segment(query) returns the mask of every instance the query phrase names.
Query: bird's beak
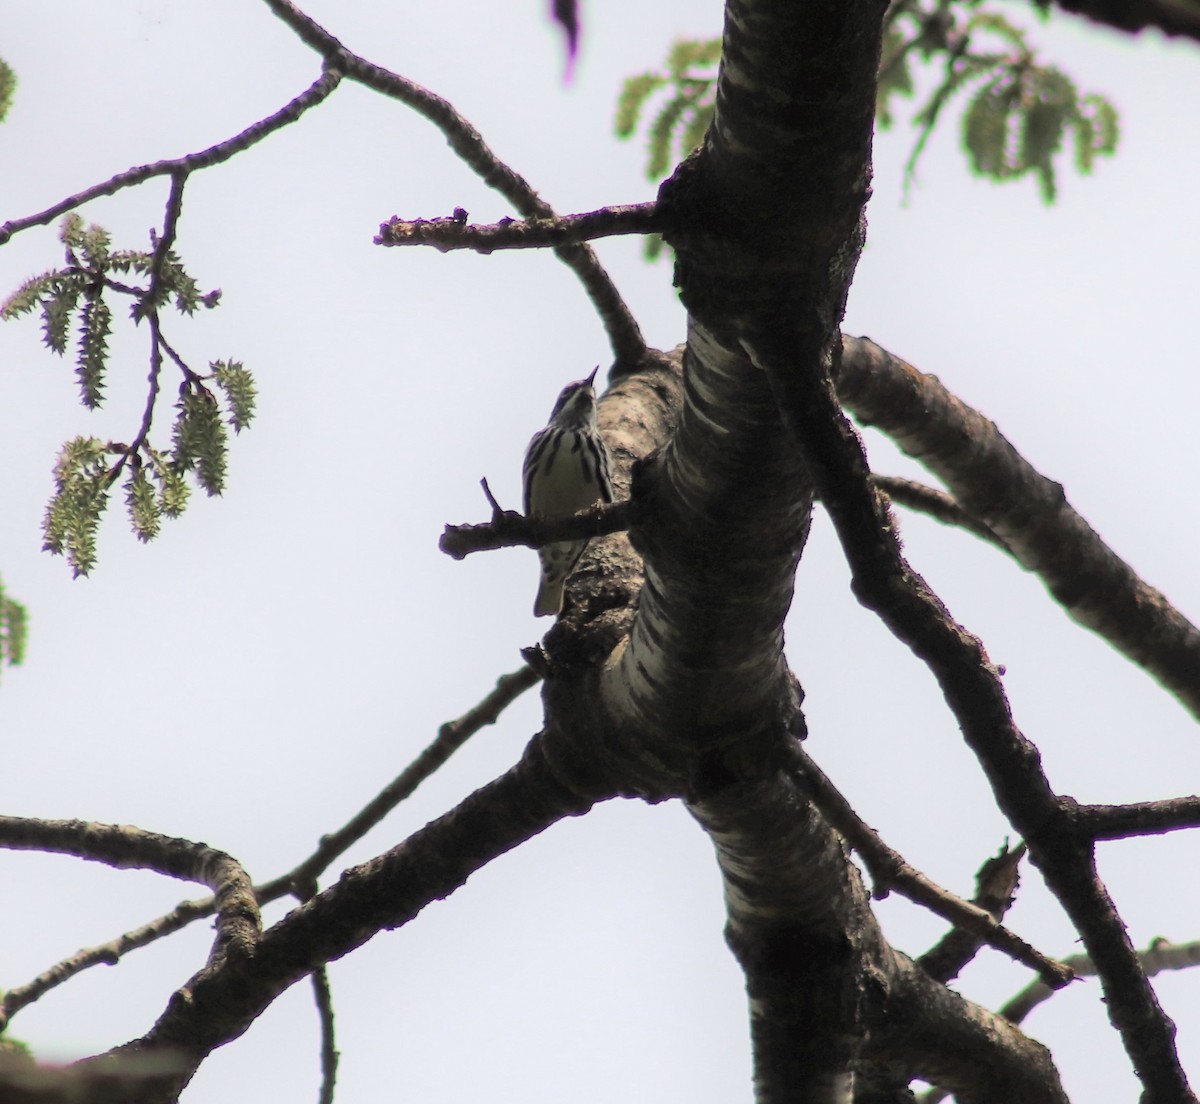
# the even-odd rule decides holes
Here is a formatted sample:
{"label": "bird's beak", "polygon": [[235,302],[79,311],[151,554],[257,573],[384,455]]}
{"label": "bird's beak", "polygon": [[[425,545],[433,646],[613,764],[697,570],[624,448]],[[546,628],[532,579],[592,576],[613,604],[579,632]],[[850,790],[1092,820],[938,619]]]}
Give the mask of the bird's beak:
{"label": "bird's beak", "polygon": [[597,374],[599,369],[599,364],[593,370],[593,372],[587,377],[586,381],[589,386],[594,386],[594,380]]}

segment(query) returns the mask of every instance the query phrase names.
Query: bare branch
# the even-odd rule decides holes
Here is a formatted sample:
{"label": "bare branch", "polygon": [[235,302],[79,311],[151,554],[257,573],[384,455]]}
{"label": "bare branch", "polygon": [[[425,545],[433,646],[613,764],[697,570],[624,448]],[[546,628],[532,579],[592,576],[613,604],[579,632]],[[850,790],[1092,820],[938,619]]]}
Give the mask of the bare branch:
{"label": "bare branch", "polygon": [[442,253],[464,249],[487,255],[497,250],[539,248],[577,243],[609,236],[656,233],[662,229],[656,223],[657,204],[649,203],[606,207],[587,213],[551,217],[537,217],[524,220],[503,219],[492,225],[467,224],[467,212],[458,207],[451,217],[408,221],[395,216],[381,225],[375,244],[387,246],[430,245]]}
{"label": "bare branch", "polygon": [[273,114],[253,124],[234,137],[201,151],[178,158],[163,160],[133,168],[65,198],[39,213],[5,222],[0,228],[0,245],[4,244],[15,234],[36,225],[47,225],[64,213],[103,196],[108,196],[158,176],[186,174],[216,165],[257,143],[270,134],[295,121],[306,111],[320,103],[332,93],[343,77],[335,70],[327,69],[312,85]]}
{"label": "bare branch", "polygon": [[1072,618],[1091,629],[1148,672],[1200,719],[1200,631],[1120,559],[1066,500],[1062,486],[1039,474],[1002,435],[995,424],[950,394],[935,377],[924,374],[867,339],[846,337],[841,370],[837,380],[838,395],[862,422],[882,428],[905,451],[930,469],[946,484],[964,509],[997,533],[1026,568],[1037,573]]}
{"label": "bare branch", "polygon": [[[605,792],[586,793],[563,784],[535,739],[518,764],[384,854],[349,871],[333,885],[265,931],[251,963],[235,967],[225,959],[211,963],[186,982],[145,1036],[80,1064],[86,1071],[114,1056],[173,1053],[183,1058],[183,1072],[162,1077],[138,1098],[144,1104],[172,1103],[199,1063],[214,1048],[240,1036],[276,997],[319,965],[347,955],[383,929],[402,927],[432,902],[449,896],[480,868],[565,817],[581,815],[597,801],[616,795]],[[127,1103],[128,1097],[96,1097],[92,1104]]]}
{"label": "bare branch", "polygon": [[766,373],[786,421],[814,479],[851,568],[853,591],[933,672],[967,742],[983,768],[1002,812],[1026,841],[1032,858],[1098,964],[1111,1019],[1150,1098],[1187,1100],[1192,1095],[1174,1044],[1174,1027],[1142,972],[1125,927],[1096,869],[1093,850],[1072,830],[1071,803],[1055,794],[1041,768],[1039,751],[1016,727],[999,675],[980,641],[956,621],[920,575],[904,559],[886,502],[872,483],[861,441],[840,410],[828,369],[818,356],[797,354],[802,345],[779,325],[750,332],[741,341],[755,364]]}
{"label": "bare branch", "polygon": [[447,525],[439,541],[439,550],[459,561],[474,552],[511,547],[538,547],[567,539],[600,536],[629,529],[632,522],[633,506],[629,499],[618,502],[593,506],[568,518],[554,519],[530,518],[514,511],[494,512],[491,522],[473,525]]}
{"label": "bare branch", "polygon": [[[1165,970],[1180,970],[1200,965],[1200,942],[1173,944],[1166,940],[1160,939],[1152,942],[1149,948],[1137,954],[1141,965],[1147,976],[1151,977]],[[1019,1024],[1039,1005],[1052,997],[1055,991],[1040,981],[1034,981],[999,1010],[999,1014],[1014,1024]],[[1080,978],[1096,976],[1095,965],[1088,955],[1071,955],[1061,960]],[[938,1104],[952,1094],[939,1084],[920,1096],[920,1104]]]}
{"label": "bare branch", "polygon": [[311,978],[321,1029],[321,1059],[322,1079],[319,1097],[319,1104],[333,1104],[335,1092],[337,1068],[340,1057],[335,1045],[334,1014],[327,969],[323,966],[313,972]]}
{"label": "bare branch", "polygon": [[[315,891],[316,879],[342,854],[449,759],[452,754],[480,729],[495,722],[502,710],[541,678],[527,665],[499,678],[495,688],[462,716],[441,726],[434,741],[372,801],[343,827],[322,838],[317,849],[292,871],[253,890],[259,904],[265,904],[304,889]],[[25,985],[6,990],[0,1003],[0,1031],[14,1014],[82,971],[97,965],[113,965],[131,951],[144,947],[216,911],[216,898],[183,902],[169,913],[101,945],[86,948],[50,968]]]}
{"label": "bare branch", "polygon": [[215,898],[210,897],[202,900],[183,902],[169,913],[101,945],[85,948],[51,967],[26,984],[6,990],[0,1003],[0,1030],[6,1027],[12,1016],[50,991],[84,970],[99,965],[114,965],[127,953],[148,945],[187,926],[195,920],[212,915],[216,907]]}
{"label": "bare branch", "polygon": [[[330,64],[342,70],[347,77],[408,106],[434,124],[442,132],[453,151],[488,185],[505,197],[524,218],[555,218],[554,212],[525,179],[497,157],[478,132],[448,101],[412,82],[351,52],[335,37],[288,0],[265,0],[269,9]],[[577,274],[608,332],[618,366],[627,370],[637,365],[646,353],[646,345],[636,320],[590,247],[583,244],[556,246],[555,255]]]}
{"label": "bare branch", "polygon": [[1083,805],[1077,811],[1083,832],[1095,840],[1111,840],[1151,834],[1161,834],[1181,829],[1200,827],[1200,796],[1193,795],[1174,799],[1117,805]]}
{"label": "bare branch", "polygon": [[502,711],[528,689],[537,684],[539,677],[528,665],[498,678],[494,689],[477,704],[457,719],[442,724],[435,739],[373,799],[341,828],[323,837],[313,853],[289,873],[273,880],[258,889],[260,901],[274,900],[288,892],[296,892],[315,885],[316,880],[334,860],[360,839],[439,768],[475,733],[496,721]]}
{"label": "bare branch", "polygon": [[1036,971],[1049,986],[1060,988],[1072,980],[1071,970],[1047,957],[999,923],[994,915],[939,886],[887,845],[875,831],[861,819],[820,768],[797,744],[793,744],[792,752],[800,785],[810,792],[813,802],[861,856],[874,882],[873,898],[882,899],[893,889],[976,938]]}
{"label": "bare branch", "polygon": [[[989,858],[980,869],[976,878],[976,892],[972,902],[999,921],[1011,906],[1019,878],[1019,863],[1028,851],[1023,844],[1010,850],[1006,844],[996,856]],[[954,928],[916,961],[933,978],[943,983],[952,981],[974,957],[983,944],[977,936],[961,928]]]}
{"label": "bare branch", "polygon": [[240,865],[229,855],[201,843],[160,835],[129,826],[89,822],[0,817],[0,846],[18,850],[52,851],[102,863],[121,869],[148,869],[176,878],[200,882],[214,889],[218,918],[218,936],[212,953],[227,953],[241,959],[252,952],[262,926],[251,881]]}
{"label": "bare branch", "polygon": [[[1168,970],[1179,970],[1200,966],[1200,941],[1183,944],[1174,944],[1164,939],[1155,939],[1147,949],[1138,953],[1139,961],[1147,976],[1153,976],[1160,972]],[[1014,1023],[1021,1023],[1034,1008],[1054,995],[1040,980],[1032,983],[1000,1009],[1000,1014]],[[1095,977],[1097,972],[1095,965],[1089,956],[1081,954],[1066,957],[1063,961],[1080,977]]]}
{"label": "bare branch", "polygon": [[925,514],[944,524],[961,528],[994,545],[1011,556],[1012,551],[1004,540],[987,526],[969,514],[953,496],[942,490],[911,480],[897,477],[873,475],[875,485],[886,493],[892,502]]}

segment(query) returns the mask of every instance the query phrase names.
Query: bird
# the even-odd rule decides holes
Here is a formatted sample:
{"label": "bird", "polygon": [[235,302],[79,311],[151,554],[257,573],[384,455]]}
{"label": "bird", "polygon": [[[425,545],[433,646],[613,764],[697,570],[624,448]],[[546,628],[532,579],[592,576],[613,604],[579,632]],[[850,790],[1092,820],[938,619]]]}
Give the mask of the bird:
{"label": "bird", "polygon": [[[541,520],[563,519],[601,501],[607,503],[613,500],[608,450],[599,431],[596,416],[594,382],[598,367],[587,377],[569,384],[561,390],[545,427],[533,436],[526,451],[523,468],[524,507],[526,516]],[[588,538],[551,543],[540,548],[541,577],[533,611],[535,616],[558,615],[562,610],[564,583],[588,544]]]}

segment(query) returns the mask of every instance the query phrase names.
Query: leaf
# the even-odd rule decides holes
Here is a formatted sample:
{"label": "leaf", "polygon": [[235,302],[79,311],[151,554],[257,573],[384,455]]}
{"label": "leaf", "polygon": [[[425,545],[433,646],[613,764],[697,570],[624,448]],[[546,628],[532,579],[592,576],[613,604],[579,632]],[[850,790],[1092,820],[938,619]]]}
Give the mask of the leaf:
{"label": "leaf", "polygon": [[987,83],[972,99],[964,116],[963,127],[963,141],[973,169],[977,173],[997,179],[1002,179],[1010,174],[1007,150],[1009,131],[1009,115],[1015,93],[1013,84],[1003,75]]}
{"label": "leaf", "polygon": [[127,508],[134,533],[141,542],[148,542],[157,536],[160,528],[163,510],[143,466],[139,464],[135,464],[125,485]]}
{"label": "leaf", "polygon": [[0,305],[0,319],[9,320],[30,312],[39,305],[47,287],[59,273],[51,271],[28,279]]}
{"label": "leaf", "polygon": [[654,92],[666,85],[667,81],[664,76],[651,71],[626,79],[618,99],[614,128],[618,137],[628,138],[634,133],[644,104]]}
{"label": "leaf", "polygon": [[97,438],[77,437],[64,444],[55,467],[56,493],[48,505],[43,522],[44,549],[55,554],[65,553],[76,577],[87,574],[95,563],[97,529],[107,503],[107,490],[111,480],[107,467],[108,446]]}
{"label": "leaf", "polygon": [[89,296],[80,313],[80,331],[78,355],[76,369],[83,404],[90,409],[97,409],[103,401],[103,378],[106,365],[108,336],[111,330],[111,312],[98,291],[93,298]]}
{"label": "leaf", "polygon": [[180,516],[186,507],[190,492],[182,471],[156,450],[147,449],[151,462],[152,474],[159,487],[157,500],[159,508],[164,516],[174,519]]}
{"label": "leaf", "polygon": [[9,65],[0,58],[0,122],[4,119],[11,106],[17,85],[16,75]]}
{"label": "leaf", "polygon": [[2,581],[0,581],[0,663],[12,666],[20,665],[24,658],[27,634],[27,612],[24,606],[12,598],[4,591]]}
{"label": "leaf", "polygon": [[185,391],[177,408],[179,412],[173,431],[173,465],[181,470],[195,470],[197,481],[210,496],[219,495],[223,489],[227,456],[226,433],[217,403],[211,393],[201,387]]}
{"label": "leaf", "polygon": [[215,381],[224,393],[229,410],[229,421],[237,434],[249,424],[255,415],[256,387],[252,376],[239,361],[217,361],[210,364]]}
{"label": "leaf", "polygon": [[44,343],[57,354],[64,355],[66,350],[71,317],[83,288],[83,279],[81,273],[56,273],[45,289],[42,300],[43,334]]}

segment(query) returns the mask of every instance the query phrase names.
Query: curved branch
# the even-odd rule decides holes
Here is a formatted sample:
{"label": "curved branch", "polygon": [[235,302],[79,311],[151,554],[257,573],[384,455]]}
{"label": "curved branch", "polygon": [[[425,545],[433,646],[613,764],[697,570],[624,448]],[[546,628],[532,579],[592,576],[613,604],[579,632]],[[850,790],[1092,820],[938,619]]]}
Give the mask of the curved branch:
{"label": "curved branch", "polygon": [[312,85],[273,114],[253,124],[234,137],[201,151],[177,158],[164,160],[132,168],[105,181],[67,197],[39,213],[5,222],[0,228],[0,245],[5,244],[13,235],[36,225],[47,225],[62,214],[100,197],[108,196],[158,176],[184,174],[204,169],[225,161],[299,118],[302,114],[328,97],[340,83],[342,74],[328,67]]}
{"label": "curved branch", "polygon": [[959,624],[903,555],[886,502],[872,483],[861,440],[843,415],[833,388],[833,378],[845,379],[814,358],[797,354],[797,338],[779,326],[748,331],[742,344],[771,382],[782,412],[826,506],[851,569],[853,591],[933,672],[968,744],[982,766],[1003,813],[1023,837],[1049,888],[1061,903],[1099,968],[1110,1016],[1149,1099],[1188,1100],[1192,1094],[1174,1045],[1174,1027],[1141,969],[1126,930],[1097,871],[1092,847],[1074,831],[1073,802],[1054,793],[1041,766],[1038,750],[1016,727],[1002,683],[980,640]]}
{"label": "curved branch", "polygon": [[[342,69],[348,78],[402,103],[433,123],[442,132],[451,148],[488,186],[500,192],[524,218],[555,219],[554,211],[522,176],[498,158],[479,133],[449,102],[418,85],[351,52],[339,40],[288,0],[263,0],[272,12],[330,64]],[[646,345],[637,322],[591,248],[582,244],[557,246],[554,253],[578,276],[608,332],[618,367],[628,370],[637,365],[646,353]]]}
{"label": "curved branch", "polygon": [[[315,892],[316,880],[332,862],[363,836],[452,756],[470,737],[486,725],[493,724],[506,706],[539,681],[540,676],[527,666],[500,677],[495,688],[462,716],[441,726],[433,742],[349,822],[333,833],[323,836],[317,849],[293,870],[253,890],[260,905],[306,889]],[[13,1015],[76,974],[95,965],[115,965],[126,953],[149,945],[214,912],[217,902],[213,897],[182,903],[169,913],[101,945],[86,948],[50,968],[25,985],[6,990],[0,1003],[0,1031]]]}
{"label": "curved branch", "polygon": [[149,869],[168,876],[203,883],[214,889],[218,933],[212,956],[226,954],[239,960],[253,953],[262,923],[250,878],[232,856],[201,843],[165,836],[124,825],[111,825],[73,820],[45,820],[0,816],[0,848],[56,852],[103,863],[119,869]]}
{"label": "curved branch", "polygon": [[[162,1076],[137,1098],[143,1104],[174,1101],[201,1061],[214,1048],[241,1035],[277,996],[321,965],[346,955],[382,930],[403,926],[433,901],[448,897],[481,867],[567,816],[580,815],[608,793],[585,794],[561,785],[535,739],[517,765],[383,855],[347,871],[336,884],[293,911],[263,933],[253,957],[243,962],[215,960],[194,976],[173,996],[154,1027],[143,1037],[81,1064],[85,1071],[114,1057],[177,1054],[183,1069]],[[109,1099],[98,1095],[95,1104]]]}
{"label": "curved branch", "polygon": [[1120,559],[1066,500],[1062,486],[1039,474],[1000,433],[995,424],[953,396],[936,378],[925,374],[865,338],[845,338],[841,370],[836,382],[840,398],[862,423],[880,427],[907,453],[925,465],[944,482],[964,509],[999,534],[1026,569],[1036,572],[1073,619],[1095,631],[1174,694],[1195,717],[1200,718],[1200,631]]}

